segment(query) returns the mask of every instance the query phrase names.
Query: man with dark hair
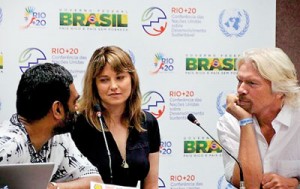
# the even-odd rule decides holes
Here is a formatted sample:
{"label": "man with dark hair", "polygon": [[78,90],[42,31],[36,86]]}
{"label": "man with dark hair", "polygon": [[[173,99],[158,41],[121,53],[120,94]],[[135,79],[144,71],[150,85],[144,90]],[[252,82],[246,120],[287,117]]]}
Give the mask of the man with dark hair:
{"label": "man with dark hair", "polygon": [[4,122],[0,130],[0,164],[29,163],[54,162],[55,165],[51,181],[48,185],[48,189],[53,188],[73,188],[90,188],[90,181],[102,182],[101,176],[99,175],[98,171],[79,151],[71,138],[69,133],[72,129],[76,116],[75,106],[79,95],[75,88],[72,75],[63,67],[57,64],[47,63],[36,65],[28,69],[22,76],[18,86],[16,103],[17,113],[12,116],[10,121]]}

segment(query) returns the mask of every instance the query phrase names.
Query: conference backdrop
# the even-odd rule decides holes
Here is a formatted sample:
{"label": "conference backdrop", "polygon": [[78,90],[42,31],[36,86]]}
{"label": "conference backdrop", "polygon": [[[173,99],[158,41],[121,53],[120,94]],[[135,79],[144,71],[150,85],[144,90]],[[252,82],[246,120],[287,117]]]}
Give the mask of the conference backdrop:
{"label": "conference backdrop", "polygon": [[192,112],[205,130],[218,140],[216,129],[216,121],[225,111],[225,100],[226,94],[236,91],[236,60],[244,50],[256,47],[275,47],[275,15],[276,0],[255,0],[249,1],[235,0],[211,1],[179,0],[166,1],[148,0],[131,0],[127,1],[115,0],[66,1],[62,0],[43,1],[33,0],[22,1],[12,0],[8,1],[0,0],[0,122],[10,119],[11,114],[15,113],[16,88],[22,73],[31,66],[48,62],[53,62],[63,65],[73,74],[77,89],[81,94],[82,88],[82,79],[90,57],[94,51],[101,46],[114,45],[119,46],[129,53],[135,65],[139,75],[143,99],[143,110],[150,112],[158,119],[162,139],[160,153],[159,181],[159,188],[174,189],[217,189],[234,188],[224,180],[224,171],[221,153],[222,149],[204,132],[198,127],[187,120],[187,115]]}

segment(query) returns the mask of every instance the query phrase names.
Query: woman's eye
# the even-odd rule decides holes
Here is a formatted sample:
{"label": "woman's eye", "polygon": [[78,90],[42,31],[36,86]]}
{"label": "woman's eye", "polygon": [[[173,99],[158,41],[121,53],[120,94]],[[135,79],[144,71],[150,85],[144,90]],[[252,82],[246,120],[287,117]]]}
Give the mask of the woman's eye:
{"label": "woman's eye", "polygon": [[107,82],[109,80],[106,78],[102,78],[101,77],[100,82]]}

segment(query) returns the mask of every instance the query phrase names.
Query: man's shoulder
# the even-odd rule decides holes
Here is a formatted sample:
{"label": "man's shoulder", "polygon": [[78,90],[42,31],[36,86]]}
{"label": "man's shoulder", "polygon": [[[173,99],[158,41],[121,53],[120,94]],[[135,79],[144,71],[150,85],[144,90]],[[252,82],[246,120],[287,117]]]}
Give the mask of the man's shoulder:
{"label": "man's shoulder", "polygon": [[53,137],[53,141],[54,140],[58,142],[67,142],[72,141],[72,139],[70,133],[66,133],[62,134],[56,135]]}
{"label": "man's shoulder", "polygon": [[0,159],[0,164],[7,163],[21,162],[25,156],[24,156],[28,150],[26,147],[28,141],[27,136],[18,126],[16,126],[9,124],[2,124],[0,127],[0,155],[2,159]]}
{"label": "man's shoulder", "polygon": [[0,127],[0,145],[1,147],[2,143],[6,141],[7,142],[11,140],[22,141],[22,139],[26,139],[26,134],[22,131],[20,127],[13,125],[9,122],[3,122]]}

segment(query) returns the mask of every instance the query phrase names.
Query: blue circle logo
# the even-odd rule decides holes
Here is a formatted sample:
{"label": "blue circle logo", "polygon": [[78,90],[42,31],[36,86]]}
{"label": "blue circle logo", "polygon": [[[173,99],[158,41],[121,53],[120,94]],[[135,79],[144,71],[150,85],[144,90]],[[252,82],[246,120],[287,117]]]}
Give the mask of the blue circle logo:
{"label": "blue circle logo", "polygon": [[250,19],[248,14],[245,10],[241,10],[236,9],[232,10],[223,10],[220,15],[219,18],[219,25],[220,29],[223,33],[225,36],[230,37],[234,36],[237,37],[242,37],[247,31],[249,27]]}

